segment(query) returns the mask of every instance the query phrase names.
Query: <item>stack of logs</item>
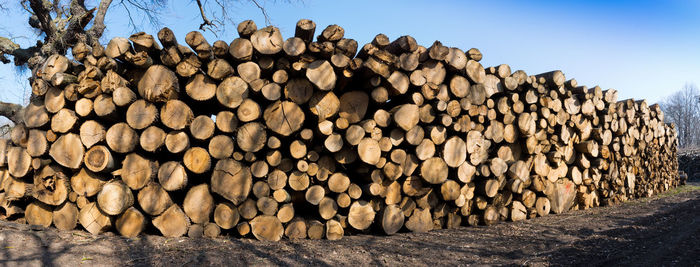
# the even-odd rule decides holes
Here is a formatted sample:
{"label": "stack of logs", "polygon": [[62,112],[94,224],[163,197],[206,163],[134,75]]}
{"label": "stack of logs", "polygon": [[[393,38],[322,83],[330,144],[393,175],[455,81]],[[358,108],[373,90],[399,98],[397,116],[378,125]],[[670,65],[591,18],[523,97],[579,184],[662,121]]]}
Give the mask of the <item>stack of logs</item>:
{"label": "stack of logs", "polygon": [[479,49],[462,50],[435,42],[426,49],[408,35],[392,41],[382,33],[360,48],[354,39],[345,38],[342,26],[328,25],[314,41],[316,24],[308,19],[298,21],[294,36],[285,40],[275,26],[258,29],[255,23],[247,20],[238,26],[239,39],[209,43],[199,31],[186,34],[183,45],[167,27],[155,36],[144,33],[110,40],[106,47],[76,44],[70,58],[53,54],[32,78],[33,99],[24,112],[24,122],[13,129],[10,140],[0,141],[0,209],[5,219],[66,230],[81,227],[95,235],[112,229],[129,238],[146,231],[170,237],[236,235],[268,240],[287,238],[338,239],[346,234],[371,232],[391,235],[400,231],[424,232],[435,229],[519,220],[620,202],[628,199],[653,195],[679,184],[674,125],[666,125],[660,107],[631,99],[617,102],[617,91],[581,86],[558,70],[533,76],[505,65],[483,68]]}

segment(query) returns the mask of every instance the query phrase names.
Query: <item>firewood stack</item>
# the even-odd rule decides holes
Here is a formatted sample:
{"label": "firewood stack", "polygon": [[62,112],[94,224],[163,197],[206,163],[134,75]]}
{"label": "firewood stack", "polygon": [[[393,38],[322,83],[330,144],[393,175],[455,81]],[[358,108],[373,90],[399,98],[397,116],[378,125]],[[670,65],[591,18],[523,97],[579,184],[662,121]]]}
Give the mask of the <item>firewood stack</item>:
{"label": "firewood stack", "polygon": [[25,112],[24,122],[13,129],[10,140],[0,141],[0,209],[6,219],[65,230],[81,227],[94,234],[112,230],[130,238],[146,231],[170,237],[236,235],[268,240],[286,238],[339,239],[345,234],[368,233],[392,234],[404,230],[423,232],[435,229],[513,221],[597,206],[655,194],[679,184],[674,125],[666,125],[660,106],[632,100],[617,101],[617,91],[581,86],[558,70],[533,76],[505,65],[482,67],[480,50],[448,47],[437,41],[427,48],[408,35],[392,40],[381,33],[363,47],[345,36],[342,26],[329,25],[314,39],[317,24],[309,20],[298,21],[294,36],[285,40],[275,26],[258,29],[253,21],[240,23],[236,40],[208,42],[199,31],[189,32],[181,43],[167,27],[154,36],[143,33],[111,39],[106,47],[79,44],[72,48],[72,60],[62,55],[52,55],[32,79],[33,100]]}

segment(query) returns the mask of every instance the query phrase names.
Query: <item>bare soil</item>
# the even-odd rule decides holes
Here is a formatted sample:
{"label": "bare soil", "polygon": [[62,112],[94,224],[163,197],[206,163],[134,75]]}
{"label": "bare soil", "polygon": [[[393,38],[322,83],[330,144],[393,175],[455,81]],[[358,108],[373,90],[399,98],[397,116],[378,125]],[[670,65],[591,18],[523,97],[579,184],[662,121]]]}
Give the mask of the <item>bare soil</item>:
{"label": "bare soil", "polygon": [[357,266],[377,265],[400,266],[446,266],[484,264],[493,265],[575,265],[598,266],[616,265],[639,266],[700,266],[700,187],[698,183],[671,191],[657,197],[637,200],[614,206],[543,217],[515,223],[503,223],[489,227],[468,227],[452,230],[439,230],[423,234],[403,233],[392,236],[355,235],[346,237],[339,241],[315,240],[285,240],[276,243],[224,237],[216,239],[168,238],[148,234],[137,239],[128,239],[112,235],[92,236],[82,231],[58,231],[54,229],[37,229],[24,225],[0,221],[0,266],[7,266],[130,266],[160,266],[203,265],[226,266],[253,265],[268,266],[272,265]]}

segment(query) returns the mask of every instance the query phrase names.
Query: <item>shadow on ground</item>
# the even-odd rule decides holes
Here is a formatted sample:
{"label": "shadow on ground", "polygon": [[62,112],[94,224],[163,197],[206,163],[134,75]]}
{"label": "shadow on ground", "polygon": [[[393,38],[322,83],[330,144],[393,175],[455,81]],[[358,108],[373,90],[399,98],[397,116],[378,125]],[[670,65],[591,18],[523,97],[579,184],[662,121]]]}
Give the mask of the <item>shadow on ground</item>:
{"label": "shadow on ground", "polygon": [[667,265],[691,266],[700,264],[700,189],[668,196],[633,201],[618,206],[571,212],[515,223],[504,223],[489,227],[470,227],[451,230],[441,230],[423,234],[405,233],[389,236],[358,235],[346,237],[339,241],[315,240],[285,240],[276,243],[224,237],[216,239],[166,238],[147,234],[134,240],[112,235],[93,236],[83,231],[58,231],[54,229],[33,229],[26,225],[0,221],[0,266],[76,266],[82,264],[108,266],[148,266],[201,265],[225,266],[236,265],[309,265],[318,266],[355,265],[421,266],[481,264],[516,265],[578,265],[595,266],[618,265],[650,266]]}

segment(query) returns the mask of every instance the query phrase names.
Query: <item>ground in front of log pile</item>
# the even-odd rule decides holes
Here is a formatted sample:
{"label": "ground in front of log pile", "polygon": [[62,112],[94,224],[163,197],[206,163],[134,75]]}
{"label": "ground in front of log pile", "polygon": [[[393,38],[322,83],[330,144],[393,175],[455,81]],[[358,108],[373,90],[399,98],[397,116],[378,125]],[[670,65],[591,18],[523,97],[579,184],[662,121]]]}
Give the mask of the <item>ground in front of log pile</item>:
{"label": "ground in front of log pile", "polygon": [[577,211],[514,223],[503,223],[490,227],[468,227],[455,230],[439,230],[424,234],[402,233],[390,237],[362,235],[345,237],[339,241],[317,240],[282,241],[276,243],[234,238],[202,239],[180,238],[172,239],[149,235],[128,239],[116,236],[92,236],[82,231],[58,231],[54,229],[34,229],[24,225],[0,221],[0,266],[77,266],[81,264],[107,266],[159,266],[204,265],[224,266],[239,265],[311,265],[318,266],[351,265],[365,266],[371,265],[409,266],[487,264],[508,265],[585,265],[589,266],[608,265],[658,266],[663,265],[693,266],[700,264],[700,184],[695,183],[666,193],[660,196],[633,201],[616,206]]}

